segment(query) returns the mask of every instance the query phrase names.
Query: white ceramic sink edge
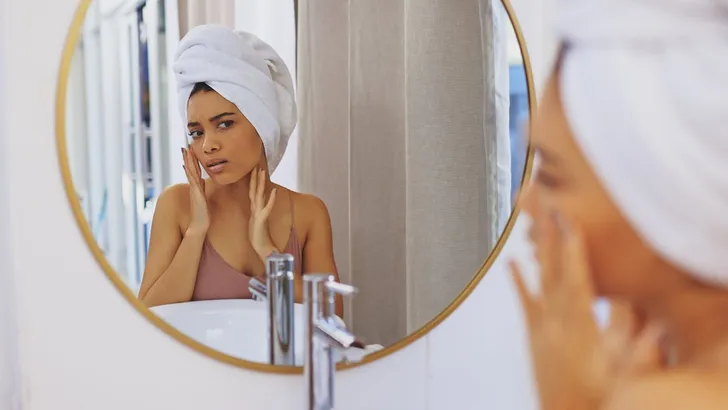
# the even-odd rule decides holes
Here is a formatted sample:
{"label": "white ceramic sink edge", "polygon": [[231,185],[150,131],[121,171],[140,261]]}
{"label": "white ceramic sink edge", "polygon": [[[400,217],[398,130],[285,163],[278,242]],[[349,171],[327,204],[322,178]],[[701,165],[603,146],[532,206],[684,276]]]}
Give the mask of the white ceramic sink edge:
{"label": "white ceramic sink edge", "polygon": [[[268,346],[267,303],[251,300],[221,300],[199,301],[157,306],[150,309],[162,319],[190,338],[211,348],[234,357],[250,361],[264,363],[268,362]],[[303,366],[304,343],[303,304],[294,304],[294,349],[296,365]],[[346,356],[355,356],[359,360],[363,357],[362,351]],[[341,355],[337,355],[337,362]]]}

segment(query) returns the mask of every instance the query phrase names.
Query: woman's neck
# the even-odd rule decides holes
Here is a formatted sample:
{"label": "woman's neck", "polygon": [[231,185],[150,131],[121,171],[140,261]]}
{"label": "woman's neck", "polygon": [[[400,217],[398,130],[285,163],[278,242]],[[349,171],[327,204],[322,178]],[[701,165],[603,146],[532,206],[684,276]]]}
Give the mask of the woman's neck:
{"label": "woman's neck", "polygon": [[[249,195],[250,189],[250,182],[251,174],[248,174],[236,182],[224,185],[216,185],[214,193],[214,201],[221,205],[233,205],[237,207],[241,207],[246,211],[250,211],[250,199]],[[273,186],[266,172],[265,181],[265,198],[266,200]]]}
{"label": "woman's neck", "polygon": [[215,191],[217,197],[226,201],[232,201],[239,202],[242,198],[249,202],[250,174],[248,174],[236,182],[224,185],[217,185]]}
{"label": "woman's neck", "polygon": [[650,311],[651,319],[661,321],[665,325],[667,333],[667,353],[673,365],[682,366],[728,366],[728,291],[721,290],[695,285],[687,288],[654,305]]}

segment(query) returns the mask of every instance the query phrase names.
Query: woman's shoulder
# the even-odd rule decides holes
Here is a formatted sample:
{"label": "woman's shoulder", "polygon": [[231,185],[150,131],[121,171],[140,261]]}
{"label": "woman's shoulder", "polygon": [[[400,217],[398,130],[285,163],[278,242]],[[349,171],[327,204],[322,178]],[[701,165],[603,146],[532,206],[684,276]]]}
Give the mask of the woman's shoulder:
{"label": "woman's shoulder", "polygon": [[728,372],[701,372],[671,371],[638,379],[619,389],[604,410],[660,409],[667,410],[680,410],[690,408],[710,410],[728,409],[728,390],[724,387],[728,385]]}
{"label": "woman's shoulder", "polygon": [[188,183],[178,183],[167,187],[163,190],[159,197],[158,202],[162,201],[179,203],[184,202],[188,202],[189,198],[190,187]]}
{"label": "woman's shoulder", "polygon": [[291,190],[287,189],[292,197],[292,199],[297,207],[300,206],[308,210],[315,210],[326,209],[326,205],[322,199],[312,194],[298,192]]}
{"label": "woman's shoulder", "polygon": [[172,213],[176,215],[183,215],[189,211],[189,184],[185,183],[170,185],[164,189],[158,198],[155,207],[155,213],[158,212]]}
{"label": "woman's shoulder", "polygon": [[302,193],[291,190],[286,188],[290,195],[294,210],[296,222],[309,226],[314,223],[324,220],[329,224],[329,214],[326,205],[322,199],[312,194]]}

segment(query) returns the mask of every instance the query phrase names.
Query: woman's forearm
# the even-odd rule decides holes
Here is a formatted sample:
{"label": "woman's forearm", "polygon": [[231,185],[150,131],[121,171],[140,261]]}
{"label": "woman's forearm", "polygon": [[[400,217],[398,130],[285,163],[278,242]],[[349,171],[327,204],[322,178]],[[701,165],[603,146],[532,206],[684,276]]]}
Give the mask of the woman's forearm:
{"label": "woman's forearm", "polygon": [[203,246],[206,236],[206,232],[191,232],[186,232],[174,257],[169,266],[151,286],[144,295],[141,295],[141,300],[149,307],[166,304],[185,302],[191,300],[193,293]]}

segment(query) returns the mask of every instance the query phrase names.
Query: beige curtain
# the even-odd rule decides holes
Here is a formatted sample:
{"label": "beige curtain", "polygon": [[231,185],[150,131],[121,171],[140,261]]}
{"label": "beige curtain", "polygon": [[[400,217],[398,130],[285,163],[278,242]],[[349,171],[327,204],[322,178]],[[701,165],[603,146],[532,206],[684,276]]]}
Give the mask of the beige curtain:
{"label": "beige curtain", "polygon": [[190,28],[204,24],[218,24],[235,29],[235,0],[178,0],[179,32],[180,38],[184,36]]}
{"label": "beige curtain", "polygon": [[512,211],[512,146],[510,138],[510,86],[509,53],[510,41],[509,34],[513,29],[510,19],[502,3],[497,0],[480,0],[481,31],[483,52],[483,67],[491,67],[491,70],[484,70],[485,82],[484,106],[486,154],[495,152],[495,156],[487,156],[488,175],[493,175],[497,183],[489,185],[494,189],[488,194],[497,198],[495,207],[491,208],[491,220],[497,221],[493,233],[492,241],[497,241],[505,228]]}
{"label": "beige curtain", "polygon": [[[300,182],[302,190],[315,193],[327,203],[331,214],[336,257],[342,281],[356,285],[361,291],[348,305],[345,319],[357,334],[372,343],[391,344],[429,321],[457,297],[492,250],[499,232],[498,175],[496,160],[508,127],[507,106],[495,100],[499,90],[493,72],[494,46],[483,46],[483,36],[492,32],[490,17],[482,8],[491,6],[491,0],[370,0],[366,1],[300,0],[298,66],[300,117]],[[481,15],[486,23],[481,31]]]}

